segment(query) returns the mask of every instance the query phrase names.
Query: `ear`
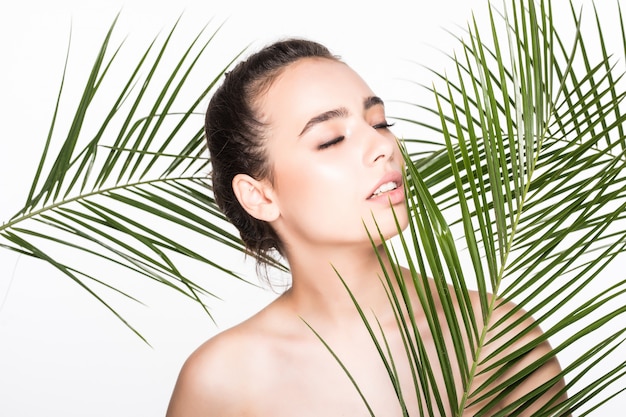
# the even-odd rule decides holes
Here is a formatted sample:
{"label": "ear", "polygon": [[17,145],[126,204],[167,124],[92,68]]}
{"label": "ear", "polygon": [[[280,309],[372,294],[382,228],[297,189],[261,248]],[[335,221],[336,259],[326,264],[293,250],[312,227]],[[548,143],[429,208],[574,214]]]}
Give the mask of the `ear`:
{"label": "ear", "polygon": [[232,185],[234,193],[242,207],[252,216],[257,219],[269,222],[275,221],[279,214],[279,210],[274,197],[271,185],[264,181],[260,181],[253,178],[246,174],[238,174],[233,178]]}

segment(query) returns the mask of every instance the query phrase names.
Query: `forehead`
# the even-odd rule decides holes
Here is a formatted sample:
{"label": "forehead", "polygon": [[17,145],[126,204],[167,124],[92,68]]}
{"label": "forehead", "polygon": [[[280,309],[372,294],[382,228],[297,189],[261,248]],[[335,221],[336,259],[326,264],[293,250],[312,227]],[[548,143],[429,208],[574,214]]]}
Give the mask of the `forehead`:
{"label": "forehead", "polygon": [[305,58],[287,66],[271,85],[260,100],[258,109],[262,122],[271,124],[290,122],[300,123],[319,113],[341,107],[356,111],[362,108],[364,100],[374,94],[364,80],[351,68],[345,63],[325,58]]}

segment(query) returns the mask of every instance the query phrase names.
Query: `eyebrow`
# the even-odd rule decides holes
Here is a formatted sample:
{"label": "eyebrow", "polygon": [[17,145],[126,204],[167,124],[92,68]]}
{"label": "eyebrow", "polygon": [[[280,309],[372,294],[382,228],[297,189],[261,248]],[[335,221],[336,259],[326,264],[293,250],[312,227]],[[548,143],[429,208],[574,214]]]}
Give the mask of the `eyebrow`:
{"label": "eyebrow", "polygon": [[[339,108],[335,109],[324,112],[312,118],[308,121],[299,135],[299,137],[305,134],[309,130],[316,125],[327,121],[336,118],[348,117],[349,113],[348,109],[344,107]],[[363,102],[363,107],[365,111],[377,105],[381,105],[384,106],[384,101],[380,97],[376,96],[370,96],[365,98]]]}
{"label": "eyebrow", "polygon": [[384,108],[384,103],[382,99],[380,97],[376,96],[369,96],[371,97],[367,97],[364,101],[364,109],[367,110],[374,106],[379,105],[383,106]]}

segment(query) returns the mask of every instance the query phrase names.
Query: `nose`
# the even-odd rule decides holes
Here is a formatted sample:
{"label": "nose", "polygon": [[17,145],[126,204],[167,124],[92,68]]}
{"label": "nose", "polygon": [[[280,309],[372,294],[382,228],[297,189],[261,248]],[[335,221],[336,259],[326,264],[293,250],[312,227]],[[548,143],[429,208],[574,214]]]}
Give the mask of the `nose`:
{"label": "nose", "polygon": [[387,128],[376,129],[368,125],[368,132],[364,135],[365,147],[364,162],[369,165],[389,160],[394,158],[397,146],[397,140],[391,131]]}

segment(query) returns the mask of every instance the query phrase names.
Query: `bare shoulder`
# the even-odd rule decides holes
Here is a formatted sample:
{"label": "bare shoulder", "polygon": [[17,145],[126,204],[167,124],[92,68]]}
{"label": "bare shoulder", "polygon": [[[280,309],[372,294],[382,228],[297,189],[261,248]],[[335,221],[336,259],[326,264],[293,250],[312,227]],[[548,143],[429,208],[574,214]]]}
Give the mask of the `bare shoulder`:
{"label": "bare shoulder", "polygon": [[204,416],[218,415],[221,404],[217,403],[224,401],[228,396],[228,383],[218,383],[225,378],[229,378],[225,368],[226,363],[230,362],[224,354],[228,356],[229,350],[227,346],[234,343],[228,342],[229,337],[224,333],[218,335],[206,342],[190,355],[183,365],[177,380],[167,413],[167,417],[206,415]]}
{"label": "bare shoulder", "polygon": [[488,329],[488,339],[501,339],[501,341],[493,344],[496,346],[506,346],[505,352],[509,353],[515,350],[519,350],[523,351],[527,361],[531,359],[538,359],[543,357],[551,351],[549,342],[540,326],[529,313],[511,301],[505,301],[497,299],[493,301],[495,307],[489,320]]}
{"label": "bare shoulder", "polygon": [[178,417],[243,415],[241,410],[245,403],[242,393],[249,397],[254,395],[254,390],[261,382],[258,377],[264,373],[262,368],[267,361],[262,357],[267,351],[267,343],[258,327],[263,325],[263,317],[255,317],[213,337],[196,349],[188,358],[182,367],[171,398],[166,417]]}
{"label": "bare shoulder", "polygon": [[237,346],[241,345],[237,340],[242,337],[237,330],[231,329],[217,335],[203,344],[192,353],[185,362],[179,374],[167,412],[167,417],[188,416],[211,416],[224,415],[224,410],[228,408],[236,391],[236,381],[232,380],[233,371],[232,367],[237,365]]}
{"label": "bare shoulder", "polygon": [[[501,409],[534,392],[537,397],[532,404],[527,404],[523,406],[522,416],[533,416],[545,405],[552,403],[553,398],[565,399],[564,384],[561,374],[561,366],[541,328],[531,315],[511,301],[493,300],[496,306],[489,320],[486,340],[490,340],[481,356],[485,358],[493,355],[486,365],[507,357],[514,361],[502,377],[518,375],[528,372],[528,377],[515,383],[508,396],[502,400],[497,408]],[[477,292],[470,295],[478,302]]]}

